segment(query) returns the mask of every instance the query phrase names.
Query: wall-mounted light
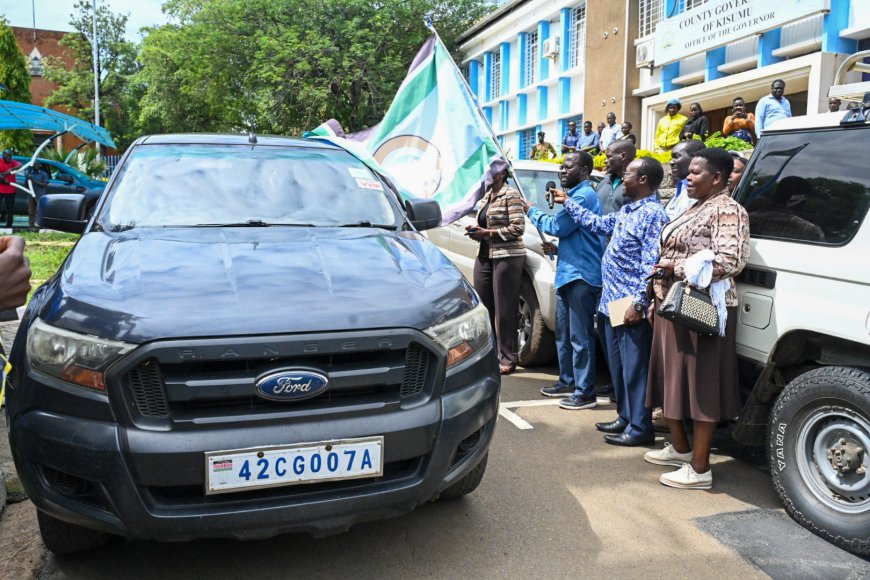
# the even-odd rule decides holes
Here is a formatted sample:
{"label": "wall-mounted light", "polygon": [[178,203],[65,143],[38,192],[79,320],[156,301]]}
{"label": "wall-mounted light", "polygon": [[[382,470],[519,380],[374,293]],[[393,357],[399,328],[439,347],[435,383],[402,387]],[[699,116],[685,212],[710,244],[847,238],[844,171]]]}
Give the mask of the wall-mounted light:
{"label": "wall-mounted light", "polygon": [[603,38],[606,39],[608,38],[608,32],[605,31],[603,34]]}
{"label": "wall-mounted light", "polygon": [[604,106],[606,106],[606,100],[604,99],[601,100],[601,105]]}
{"label": "wall-mounted light", "polygon": [[613,34],[616,35],[618,34],[618,27],[614,27],[613,30]]}
{"label": "wall-mounted light", "polygon": [[611,102],[614,103],[616,103],[616,99],[617,100],[615,96],[612,96],[611,98]]}

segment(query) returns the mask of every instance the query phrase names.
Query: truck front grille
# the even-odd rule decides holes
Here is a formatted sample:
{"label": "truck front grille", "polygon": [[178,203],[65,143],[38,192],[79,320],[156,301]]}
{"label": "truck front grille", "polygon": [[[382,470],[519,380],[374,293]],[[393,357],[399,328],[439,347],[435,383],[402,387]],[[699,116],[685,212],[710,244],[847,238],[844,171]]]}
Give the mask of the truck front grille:
{"label": "truck front grille", "polygon": [[[205,419],[216,419],[242,416],[256,419],[256,415],[283,414],[365,406],[370,409],[416,401],[432,392],[437,357],[424,346],[410,341],[404,348],[347,353],[337,352],[311,356],[267,357],[224,360],[202,360],[171,362],[158,362],[158,357],[150,357],[140,362],[124,376],[125,390],[134,410],[134,422],[137,414],[148,422],[171,419],[175,423]],[[319,370],[329,376],[329,385],[325,393],[310,399],[299,401],[272,401],[257,395],[257,377],[285,368],[306,368]]]}
{"label": "truck front grille", "polygon": [[129,373],[128,383],[133,396],[134,403],[140,414],[146,417],[164,418],[169,416],[169,408],[159,367],[157,361],[149,359],[139,365]]}

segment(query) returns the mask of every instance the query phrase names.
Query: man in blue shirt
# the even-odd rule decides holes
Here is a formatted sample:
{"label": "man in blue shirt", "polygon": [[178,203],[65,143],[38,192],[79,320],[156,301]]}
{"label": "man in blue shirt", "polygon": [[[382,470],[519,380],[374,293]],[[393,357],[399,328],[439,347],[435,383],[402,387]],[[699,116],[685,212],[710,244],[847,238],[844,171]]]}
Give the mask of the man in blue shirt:
{"label": "man in blue shirt", "polygon": [[576,122],[570,121],[568,125],[568,132],[563,139],[561,151],[564,154],[578,150],[578,145],[580,138],[577,132]]}
{"label": "man in blue shirt", "polygon": [[[565,209],[578,224],[587,231],[612,238],[602,259],[603,292],[598,309],[598,323],[604,330],[607,356],[617,402],[617,419],[609,423],[598,423],[595,427],[606,433],[605,442],[625,446],[647,445],[655,442],[650,410],[645,405],[649,361],[653,330],[644,317],[650,301],[646,295],[647,277],[659,258],[659,235],[669,219],[654,195],[663,178],[663,170],[660,163],[649,157],[633,160],[624,173],[625,194],[630,200],[618,211],[601,217],[566,196],[555,195],[555,201],[565,204]],[[610,310],[613,302],[625,298],[630,299],[630,304],[615,326],[611,323]]]}
{"label": "man in blue shirt", "polygon": [[593,154],[597,153],[600,141],[600,136],[598,132],[592,130],[592,121],[585,121],[583,127],[583,132],[580,136],[577,146],[577,150]]}
{"label": "man in blue shirt", "polygon": [[[551,216],[525,203],[529,219],[541,231],[559,238],[559,254],[554,285],[556,289],[556,337],[559,368],[559,380],[554,386],[541,389],[543,395],[553,397],[567,397],[559,403],[562,408],[573,410],[593,408],[598,406],[594,383],[596,354],[594,318],[602,283],[601,260],[604,249],[603,241],[599,236],[581,228],[564,209]],[[566,155],[560,169],[560,182],[573,202],[595,215],[600,215],[598,197],[589,180],[593,167],[593,158],[586,152],[573,152]]]}
{"label": "man in blue shirt", "polygon": [[779,78],[771,84],[771,94],[761,98],[756,105],[755,113],[756,121],[755,126],[757,134],[760,136],[763,131],[771,126],[774,121],[792,116],[789,100],[783,96],[785,88],[785,82]]}

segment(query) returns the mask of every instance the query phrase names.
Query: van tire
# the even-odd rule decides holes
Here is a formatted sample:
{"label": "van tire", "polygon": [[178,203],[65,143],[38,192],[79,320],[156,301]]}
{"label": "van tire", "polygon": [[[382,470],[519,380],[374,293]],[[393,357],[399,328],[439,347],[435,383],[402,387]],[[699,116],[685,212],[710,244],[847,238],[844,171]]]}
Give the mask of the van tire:
{"label": "van tire", "polygon": [[48,515],[37,509],[38,525],[43,542],[48,550],[57,555],[66,555],[88,551],[106,544],[112,538],[109,534],[68,523]]}
{"label": "van tire", "polygon": [[482,480],[486,469],[488,458],[488,452],[482,459],[479,464],[460,480],[443,491],[438,498],[441,500],[453,500],[464,496],[472,492],[478,487]]}
{"label": "van tire", "polygon": [[534,288],[530,280],[524,277],[522,282],[518,312],[518,364],[523,367],[544,365],[552,362],[556,354],[555,335],[546,326]]}
{"label": "van tire", "polygon": [[[861,555],[870,555],[870,372],[854,368],[840,367],[823,367],[802,374],[789,383],[777,399],[768,424],[769,464],[774,486],[788,513],[805,528],[848,551]],[[829,450],[843,453],[846,449],[853,465],[843,474],[827,456]],[[862,473],[856,472],[859,458]]]}

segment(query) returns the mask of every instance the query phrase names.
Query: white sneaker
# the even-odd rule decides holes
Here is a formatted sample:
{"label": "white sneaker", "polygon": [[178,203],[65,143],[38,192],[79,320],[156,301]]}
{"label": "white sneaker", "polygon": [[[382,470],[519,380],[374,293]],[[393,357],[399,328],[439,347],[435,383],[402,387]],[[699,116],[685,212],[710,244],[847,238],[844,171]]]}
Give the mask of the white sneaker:
{"label": "white sneaker", "polygon": [[676,452],[670,443],[666,442],[662,450],[656,450],[645,453],[644,460],[650,463],[660,465],[669,465],[677,467],[681,467],[683,464],[691,462],[693,456],[693,452],[682,453]]}
{"label": "white sneaker", "polygon": [[690,463],[686,463],[679,469],[673,472],[663,474],[660,478],[660,482],[664,485],[675,488],[684,489],[696,489],[707,490],[712,488],[712,470],[699,474],[694,470]]}

